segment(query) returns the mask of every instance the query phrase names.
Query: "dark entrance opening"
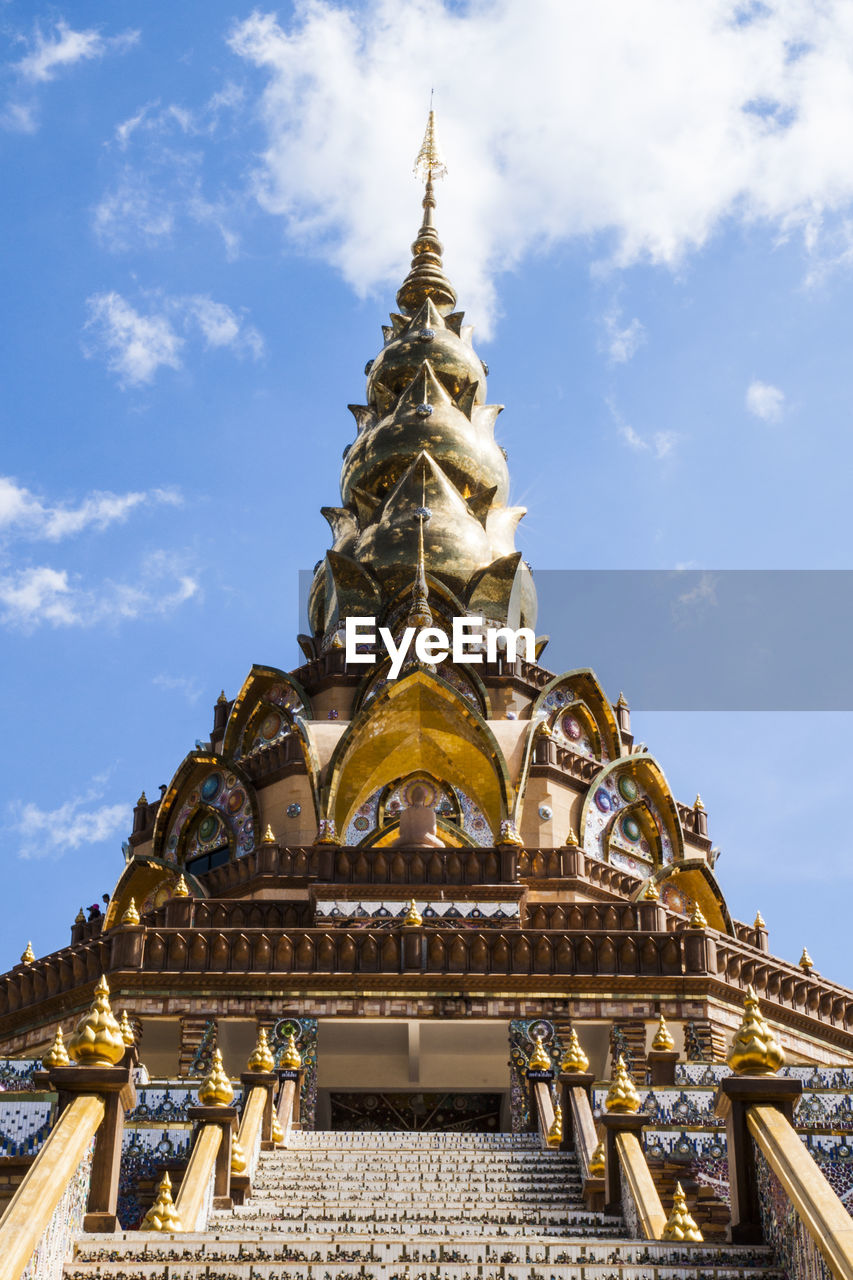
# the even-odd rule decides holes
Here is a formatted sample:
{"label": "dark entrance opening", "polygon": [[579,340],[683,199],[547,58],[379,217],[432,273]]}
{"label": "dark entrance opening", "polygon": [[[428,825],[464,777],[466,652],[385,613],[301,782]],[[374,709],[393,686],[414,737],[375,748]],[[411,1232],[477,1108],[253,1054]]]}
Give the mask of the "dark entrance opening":
{"label": "dark entrance opening", "polygon": [[438,1092],[331,1092],[331,1130],[386,1131],[500,1132],[502,1094],[498,1093]]}

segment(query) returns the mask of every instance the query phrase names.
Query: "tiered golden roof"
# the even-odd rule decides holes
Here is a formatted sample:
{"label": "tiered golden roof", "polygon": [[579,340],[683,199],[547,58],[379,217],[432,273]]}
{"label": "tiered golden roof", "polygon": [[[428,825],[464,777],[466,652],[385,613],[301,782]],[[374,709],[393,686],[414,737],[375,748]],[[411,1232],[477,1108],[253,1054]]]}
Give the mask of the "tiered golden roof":
{"label": "tiered golden roof", "polygon": [[112,1012],[109,1001],[109,989],[106,979],[103,975],[96,986],[93,1002],[88,1012],[81,1018],[67,1044],[69,1056],[80,1065],[93,1066],[116,1065],[124,1056],[126,1047],[120,1026]]}
{"label": "tiered golden roof", "polygon": [[204,1106],[227,1106],[232,1103],[234,1095],[232,1084],[224,1070],[221,1052],[218,1048],[213,1051],[211,1066],[211,1070],[198,1089],[198,1103]]}
{"label": "tiered golden roof", "polygon": [[675,1042],[668,1028],[663,1014],[661,1013],[659,1019],[659,1025],[651,1046],[652,1050],[657,1051],[667,1051],[671,1052],[675,1047]]}
{"label": "tiered golden roof", "polygon": [[561,1065],[561,1072],[565,1074],[583,1074],[589,1070],[589,1059],[581,1047],[576,1030],[572,1026],[567,1047],[564,1053]]}
{"label": "tiered golden roof", "polygon": [[773,1075],[785,1064],[785,1054],[770,1028],[761,1015],[758,1001],[753,987],[749,984],[746,995],[743,1021],[733,1037],[727,1057],[728,1064],[736,1075]]}
{"label": "tiered golden roof", "polygon": [[183,1229],[171,1195],[171,1181],[168,1172],[164,1172],[158,1187],[157,1196],[154,1203],[144,1217],[140,1229],[165,1233],[179,1232]]}
{"label": "tiered golden roof", "polygon": [[640,1110],[641,1100],[633,1080],[628,1072],[624,1057],[620,1054],[616,1063],[608,1092],[605,1099],[605,1110],[609,1113],[619,1113],[630,1114],[635,1113]]}
{"label": "tiered golden roof", "polygon": [[696,1223],[688,1211],[686,1200],[681,1184],[677,1181],[674,1193],[672,1210],[662,1233],[662,1239],[680,1242],[697,1243],[703,1242],[703,1236]]}
{"label": "tiered golden roof", "polygon": [[250,1072],[271,1073],[275,1067],[274,1057],[269,1045],[266,1030],[260,1027],[255,1047],[247,1062],[247,1070]]}

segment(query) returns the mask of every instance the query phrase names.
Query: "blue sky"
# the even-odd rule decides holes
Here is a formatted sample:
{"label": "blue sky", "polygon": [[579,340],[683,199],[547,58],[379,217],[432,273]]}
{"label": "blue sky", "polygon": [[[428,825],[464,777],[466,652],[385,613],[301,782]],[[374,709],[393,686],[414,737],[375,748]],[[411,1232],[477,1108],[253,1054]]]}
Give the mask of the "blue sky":
{"label": "blue sky", "polygon": [[[1,966],[14,964],[29,937],[40,955],[66,942],[73,915],[116,882],[132,804],[143,787],[152,795],[209,727],[220,687],[233,697],[251,663],[297,664],[298,570],[310,569],[329,543],[319,506],[337,502],[340,455],[355,430],[345,404],[357,402],[418,223],[418,188],[411,174],[432,85],[450,174],[437,193],[446,264],[490,366],[489,399],[506,404],[498,432],[509,453],[514,499],[530,507],[518,540],[535,569],[849,568],[851,273],[853,266],[853,17],[843,4],[598,3],[334,4],[259,9],[221,1],[46,5],[0,2],[1,295],[3,302],[0,498],[0,677],[5,718],[0,847],[13,916],[3,934]],[[634,723],[684,801],[702,791],[732,912],[749,920],[760,906],[777,953],[795,960],[806,942],[821,972],[851,982],[846,940],[851,870],[849,713],[732,713],[635,712]],[[565,666],[597,665],[563,633],[546,658]],[[789,681],[809,688],[826,677],[802,656]],[[625,644],[643,644],[627,615]]]}

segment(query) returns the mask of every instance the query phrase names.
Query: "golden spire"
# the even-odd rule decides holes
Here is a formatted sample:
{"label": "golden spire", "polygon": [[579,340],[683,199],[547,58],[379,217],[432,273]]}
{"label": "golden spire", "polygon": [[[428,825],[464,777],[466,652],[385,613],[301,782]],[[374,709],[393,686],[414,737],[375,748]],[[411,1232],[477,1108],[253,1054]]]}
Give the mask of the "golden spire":
{"label": "golden spire", "polygon": [[806,948],[804,946],[802,954],[798,963],[805,973],[809,974],[814,967],[814,963]]}
{"label": "golden spire", "polygon": [[63,1037],[61,1027],[57,1027],[54,1040],[50,1048],[42,1058],[42,1067],[46,1069],[69,1065],[70,1061]]}
{"label": "golden spire", "polygon": [[586,1073],[589,1068],[589,1060],[580,1045],[576,1031],[572,1028],[570,1034],[568,1045],[563,1057],[561,1065],[561,1072],[565,1074]]}
{"label": "golden spire", "polygon": [[178,898],[184,898],[189,896],[189,889],[183,873],[182,873],[177,882],[173,891],[173,897]]}
{"label": "golden spire", "polygon": [[35,961],[36,957],[32,947],[31,941],[28,941],[25,949],[21,956],[20,961],[23,964],[30,964]]}
{"label": "golden spire", "polygon": [[425,182],[425,192],[423,200],[424,218],[417,238],[412,245],[412,267],[396,296],[400,310],[412,316],[429,297],[439,307],[444,306],[451,310],[456,305],[456,293],[443,270],[441,245],[434,226],[433,213],[436,204],[433,189],[433,181],[446,175],[446,168],[438,150],[434,112],[430,110],[425,136],[415,164],[415,174]]}
{"label": "golden spire", "polygon": [[203,1106],[228,1106],[233,1100],[234,1093],[230,1080],[224,1071],[221,1052],[218,1048],[213,1051],[210,1073],[204,1080],[198,1090],[198,1103]]}
{"label": "golden spire", "polygon": [[231,1143],[231,1149],[230,1170],[231,1174],[245,1174],[247,1167],[247,1162],[245,1154],[241,1145],[236,1136],[233,1136]]}
{"label": "golden spire", "polygon": [[766,928],[766,924],[759,909],[756,913],[755,919],[753,924],[753,928],[756,929]]}
{"label": "golden spire", "polygon": [[588,1168],[588,1173],[589,1177],[603,1177],[605,1172],[605,1153],[604,1140],[602,1137],[599,1141],[589,1161]]}
{"label": "golden spire", "polygon": [[282,1069],[289,1070],[299,1070],[302,1066],[302,1058],[296,1044],[294,1032],[289,1032],[286,1038],[285,1047],[279,1064]]}
{"label": "golden spire", "polygon": [[547,1147],[561,1147],[563,1139],[563,1117],[561,1105],[558,1101],[555,1107],[554,1118],[547,1135],[546,1141]]}
{"label": "golden spire", "polygon": [[702,1234],[687,1208],[686,1200],[681,1184],[677,1181],[674,1193],[672,1210],[663,1230],[661,1239],[681,1242],[698,1243],[703,1242]]}
{"label": "golden spire", "polygon": [[617,1060],[605,1102],[605,1110],[609,1113],[635,1113],[640,1110],[641,1100],[639,1094],[626,1066],[624,1058],[621,1054]]}
{"label": "golden spire", "polygon": [[276,843],[276,837],[270,824],[268,823],[263,835],[261,843],[267,845]]}
{"label": "golden spire", "polygon": [[641,896],[641,900],[646,901],[658,901],[661,897],[656,882],[650,878]]}
{"label": "golden spire", "polygon": [[[416,572],[412,590],[411,606],[405,624],[419,629],[433,627],[433,617],[428,601],[429,593],[426,578],[424,554],[424,523],[430,519],[432,512],[425,506],[422,492],[422,505],[413,513],[418,522],[418,546]],[[425,490],[425,475],[422,474],[422,490]]]}
{"label": "golden spire", "polygon": [[708,922],[697,902],[694,907],[693,911],[688,921],[688,927],[698,929],[706,929],[708,926]]}
{"label": "golden spire", "polygon": [[273,1112],[271,1127],[271,1139],[275,1145],[284,1143],[284,1133],[281,1127],[277,1114]]}
{"label": "golden spire", "polygon": [[407,912],[402,922],[404,927],[421,927],[423,923],[422,914],[418,911],[416,902],[413,897],[409,902]]}
{"label": "golden spire", "polygon": [[135,1035],[129,1019],[127,1009],[124,1009],[119,1024],[124,1044],[129,1047],[135,1045]]}
{"label": "golden spire", "polygon": [[544,1046],[543,1039],[541,1034],[537,1034],[534,1038],[534,1050],[529,1059],[528,1065],[528,1069],[532,1071],[551,1071],[554,1067],[550,1056]]}
{"label": "golden spire", "polygon": [[668,1028],[662,1013],[659,1018],[659,1025],[651,1046],[652,1051],[664,1051],[671,1052],[675,1047],[675,1042]]}
{"label": "golden spire", "polygon": [[265,1028],[259,1028],[256,1045],[247,1062],[247,1072],[271,1073],[275,1067],[274,1058],[269,1045]]}
{"label": "golden spire", "polygon": [[134,897],[131,897],[129,904],[121,917],[120,925],[129,926],[138,926],[140,923],[140,917],[136,905]]}
{"label": "golden spire", "polygon": [[171,1194],[171,1182],[168,1172],[164,1172],[158,1187],[157,1198],[146,1214],[141,1225],[141,1230],[169,1233],[182,1231],[182,1227]]}
{"label": "golden spire", "polygon": [[109,989],[106,979],[103,975],[96,986],[93,1002],[88,1012],[81,1018],[68,1042],[68,1051],[71,1059],[80,1065],[89,1066],[102,1066],[115,1065],[123,1058],[126,1047],[119,1024],[112,1012],[109,1001]]}
{"label": "golden spire", "polygon": [[746,993],[743,1021],[733,1037],[727,1057],[727,1063],[736,1075],[773,1075],[785,1064],[785,1054],[770,1028],[761,1015],[758,1001],[753,987],[749,984]]}
{"label": "golden spire", "polygon": [[413,171],[416,177],[427,183],[434,179],[439,180],[447,175],[447,168],[440,150],[435,124],[435,113],[431,105],[427,125],[422,144],[416,159]]}

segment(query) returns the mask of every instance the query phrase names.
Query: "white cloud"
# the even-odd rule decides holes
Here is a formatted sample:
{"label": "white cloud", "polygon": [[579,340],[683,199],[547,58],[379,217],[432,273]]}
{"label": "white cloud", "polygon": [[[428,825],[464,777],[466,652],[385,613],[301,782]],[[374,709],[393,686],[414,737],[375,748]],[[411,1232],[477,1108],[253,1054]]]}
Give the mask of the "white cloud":
{"label": "white cloud", "polygon": [[104,795],[97,779],[95,784],[84,795],[72,798],[53,810],[43,809],[31,802],[18,802],[9,806],[11,820],[7,827],[20,840],[19,857],[29,860],[61,855],[65,851],[96,844],[115,838],[129,831],[132,819],[132,807],[127,804],[96,804]]}
{"label": "white cloud", "polygon": [[638,433],[625,419],[613,402],[608,399],[607,403],[619,435],[628,447],[636,452],[649,453],[658,460],[662,460],[672,454],[680,438],[679,433],[672,431],[657,431],[647,438]]}
{"label": "white cloud", "polygon": [[48,81],[54,78],[58,70],[67,68],[81,61],[97,59],[111,52],[122,52],[139,41],[139,31],[128,31],[115,37],[105,37],[95,29],[76,31],[60,18],[52,35],[45,36],[37,24],[30,42],[30,52],[22,59],[13,65],[13,69],[25,80],[36,83]]}
{"label": "white cloud", "polygon": [[257,360],[263,352],[263,340],[258,330],[224,304],[216,302],[206,295],[171,297],[158,293],[151,295],[152,308],[147,315],[139,312],[117,292],[93,295],[87,301],[88,313],[84,350],[86,355],[105,354],[109,368],[116,374],[122,387],[151,383],[161,367],[181,369],[186,338],[177,331],[178,326],[187,334],[199,332],[207,348],[227,348],[237,355],[249,354]]}
{"label": "white cloud", "polygon": [[450,173],[439,194],[438,223],[447,246],[446,263],[463,301],[480,321],[494,317],[494,278],[529,252],[578,235],[591,238],[596,252],[615,263],[678,263],[728,222],[763,223],[783,237],[800,228],[810,250],[853,203],[849,142],[853,129],[853,7],[841,0],[771,0],[745,8],[738,0],[659,0],[627,6],[619,0],[573,6],[554,0],[528,6],[505,0],[459,7],[436,0],[381,0],[357,10],[331,0],[312,0],[286,25],[259,9],[232,29],[230,46],[266,78],[259,107],[267,134],[253,189],[263,208],[283,218],[290,235],[330,261],[361,292],[399,283],[417,217],[417,188],[404,180],[417,149],[432,84]]}
{"label": "white cloud", "polygon": [[745,399],[747,408],[750,413],[766,422],[778,422],[783,415],[785,404],[785,395],[778,387],[753,379],[747,390]]}
{"label": "white cloud", "polygon": [[201,686],[194,678],[169,676],[163,673],[152,678],[153,685],[167,692],[178,692],[192,705],[196,704],[200,699],[202,692]]}
{"label": "white cloud", "polygon": [[179,505],[182,499],[176,490],[158,489],[145,492],[132,492],[120,495],[109,492],[93,492],[76,505],[60,504],[51,506],[10,477],[0,476],[0,534],[13,535],[55,541],[77,534],[90,527],[101,532],[112,524],[125,522],[132,511],[141,506],[162,504]]}
{"label": "white cloud", "polygon": [[0,625],[29,634],[40,626],[85,628],[96,625],[114,625],[121,621],[166,614],[200,594],[199,582],[178,557],[162,551],[149,556],[134,582],[119,582],[108,580],[94,587],[83,584],[66,570],[43,565],[16,569],[0,575]]}
{"label": "white cloud", "polygon": [[646,340],[645,329],[641,322],[635,317],[626,325],[621,324],[621,313],[615,308],[603,317],[605,333],[605,345],[610,362],[614,364],[627,363]]}

